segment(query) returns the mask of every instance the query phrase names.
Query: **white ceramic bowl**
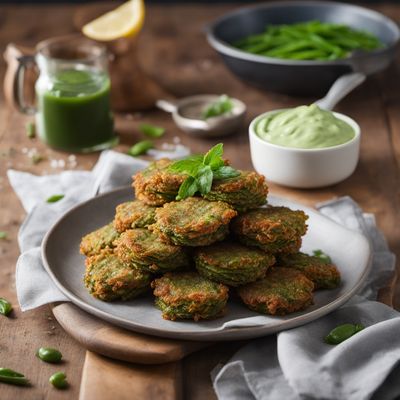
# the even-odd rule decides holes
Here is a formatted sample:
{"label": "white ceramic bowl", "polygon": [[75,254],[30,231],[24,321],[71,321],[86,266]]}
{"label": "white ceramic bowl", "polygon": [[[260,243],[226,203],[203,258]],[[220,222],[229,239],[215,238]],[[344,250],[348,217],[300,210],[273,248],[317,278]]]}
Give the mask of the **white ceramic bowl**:
{"label": "white ceramic bowl", "polygon": [[328,186],[339,182],[347,178],[354,172],[359,158],[360,140],[360,127],[354,120],[345,115],[334,112],[335,116],[349,124],[354,130],[355,134],[354,138],[348,142],[340,145],[330,147],[313,149],[302,149],[282,146],[270,143],[260,138],[256,133],[255,129],[256,125],[263,117],[284,110],[274,110],[260,115],[252,121],[249,127],[249,133],[251,157],[254,168],[259,173],[264,175],[269,181],[278,183],[286,186],[298,188],[314,188]]}

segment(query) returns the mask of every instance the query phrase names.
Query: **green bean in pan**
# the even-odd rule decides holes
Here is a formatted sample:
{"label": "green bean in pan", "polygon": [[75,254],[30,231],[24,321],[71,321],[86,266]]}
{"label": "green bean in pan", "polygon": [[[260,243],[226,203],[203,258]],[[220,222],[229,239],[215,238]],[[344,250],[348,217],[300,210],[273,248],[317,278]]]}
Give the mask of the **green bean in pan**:
{"label": "green bean in pan", "polygon": [[283,25],[267,26],[264,33],[248,36],[234,43],[235,46],[244,51],[264,56],[284,59],[303,60],[334,60],[348,57],[351,52],[355,50],[369,51],[383,47],[383,43],[381,43],[377,37],[368,32],[355,30],[347,26],[338,24],[329,23],[325,23],[318,21],[310,21],[289,25]]}

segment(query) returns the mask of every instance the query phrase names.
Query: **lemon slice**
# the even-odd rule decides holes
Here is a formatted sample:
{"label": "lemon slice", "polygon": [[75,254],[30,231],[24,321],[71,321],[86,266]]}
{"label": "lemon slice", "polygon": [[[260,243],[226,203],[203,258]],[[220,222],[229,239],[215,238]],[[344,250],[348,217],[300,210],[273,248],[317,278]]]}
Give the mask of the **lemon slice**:
{"label": "lemon slice", "polygon": [[117,8],[101,16],[87,24],[82,28],[83,34],[92,39],[100,41],[110,41],[121,38],[135,36],[141,29],[144,21],[145,9],[143,0],[130,0]]}

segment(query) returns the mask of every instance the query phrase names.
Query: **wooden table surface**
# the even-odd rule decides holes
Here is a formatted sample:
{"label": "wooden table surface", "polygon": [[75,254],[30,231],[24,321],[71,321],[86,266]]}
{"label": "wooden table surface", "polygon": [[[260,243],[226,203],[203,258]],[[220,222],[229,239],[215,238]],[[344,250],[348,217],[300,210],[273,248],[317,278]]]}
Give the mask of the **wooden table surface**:
{"label": "wooden table surface", "polygon": [[[85,350],[66,334],[53,318],[48,305],[22,314],[18,308],[14,281],[15,265],[19,252],[17,242],[18,228],[26,215],[8,182],[5,170],[12,168],[39,174],[59,173],[61,168],[52,168],[50,160],[67,160],[68,154],[48,149],[36,139],[27,139],[24,127],[29,118],[7,109],[2,95],[0,101],[0,231],[8,232],[8,240],[0,240],[0,296],[11,300],[16,310],[11,318],[0,318],[0,367],[8,367],[23,372],[31,379],[33,386],[29,388],[18,388],[0,384],[0,396],[1,400],[28,399],[77,399]],[[400,256],[400,204],[399,200],[400,182],[400,64],[399,60],[387,70],[370,78],[359,88],[352,93],[337,107],[337,111],[347,114],[359,122],[362,131],[361,158],[355,173],[343,183],[321,190],[296,190],[270,185],[271,193],[292,198],[309,205],[338,196],[349,195],[367,211],[375,214],[378,225],[386,236],[393,251]],[[248,106],[247,122],[263,111],[309,103],[314,99],[302,99],[261,92],[239,82],[224,66],[219,58],[206,42],[202,29],[207,22],[238,5],[183,5],[156,5],[148,7],[146,22],[139,46],[140,59],[145,69],[171,92],[178,96],[202,93],[225,93],[242,99]],[[0,47],[2,51],[9,42],[32,45],[48,37],[74,32],[73,18],[78,6],[25,6],[0,6]],[[232,343],[215,346],[213,350],[192,355],[182,362],[184,398],[197,399],[214,398],[208,373],[212,367],[228,358],[240,344]],[[117,116],[117,127],[122,141],[117,150],[124,151],[141,137],[136,128],[141,121],[152,122],[167,127],[167,135],[161,141],[172,141],[176,135],[195,152],[201,152],[213,145],[216,141],[190,138],[174,126],[168,115],[157,111],[145,113]],[[237,135],[224,139],[226,154],[238,168],[251,169],[246,126]],[[43,363],[34,356],[36,349],[44,345],[57,347],[63,352],[66,361],[59,368]],[[57,391],[48,384],[48,376],[57,369],[66,370],[71,387],[66,391]],[[77,169],[90,169],[97,159],[98,154],[77,156]],[[400,20],[400,6],[382,4],[377,9],[395,20]],[[33,166],[25,150],[35,148],[47,159]],[[400,309],[400,283],[394,289],[394,306]],[[0,79],[4,77],[5,63],[0,60]]]}

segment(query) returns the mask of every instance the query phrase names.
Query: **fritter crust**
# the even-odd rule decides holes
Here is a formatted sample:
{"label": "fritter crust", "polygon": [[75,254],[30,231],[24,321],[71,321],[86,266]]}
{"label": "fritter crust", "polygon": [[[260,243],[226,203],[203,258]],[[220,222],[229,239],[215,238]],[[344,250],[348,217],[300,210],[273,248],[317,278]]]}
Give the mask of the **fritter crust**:
{"label": "fritter crust", "polygon": [[249,309],[260,313],[274,315],[284,315],[304,309],[313,303],[313,293],[314,286],[313,282],[300,272],[295,269],[280,267],[272,267],[263,279],[238,288],[238,294]]}
{"label": "fritter crust", "polygon": [[116,212],[114,220],[114,228],[120,233],[132,228],[144,228],[151,224],[155,223],[155,207],[150,206],[139,200],[126,202],[121,204],[116,207]]}
{"label": "fritter crust", "polygon": [[179,188],[188,175],[171,172],[168,169],[172,162],[171,160],[165,158],[156,161],[150,164],[147,168],[136,173],[133,177],[133,185],[135,192],[137,198],[147,204],[154,206],[160,206],[166,203],[174,200],[178,193]]}
{"label": "fritter crust", "polygon": [[318,257],[312,256],[301,252],[293,254],[283,254],[278,257],[277,265],[282,267],[293,268],[301,272],[314,283],[315,289],[333,289],[339,286],[341,280],[340,273],[335,265],[322,260]]}
{"label": "fritter crust", "polygon": [[125,231],[121,235],[118,241],[116,242],[117,246],[115,250],[116,254],[124,261],[128,263],[132,263],[142,269],[152,272],[161,272],[172,271],[178,268],[186,267],[190,265],[190,259],[185,249],[179,246],[173,245],[162,241],[159,235],[146,229],[137,228]]}
{"label": "fritter crust", "polygon": [[302,241],[301,237],[306,233],[307,229],[306,221],[308,217],[302,210],[292,210],[286,207],[278,207],[268,206],[268,207],[252,210],[235,218],[231,225],[231,227],[238,240],[244,244],[258,247],[267,252],[274,253],[295,253],[300,249]]}
{"label": "fritter crust", "polygon": [[231,179],[214,181],[210,192],[203,197],[211,201],[223,201],[231,205],[237,211],[241,212],[261,206],[265,204],[267,200],[268,188],[264,176],[250,171],[240,171],[240,175]]}
{"label": "fritter crust", "polygon": [[84,236],[81,241],[80,246],[80,252],[87,256],[91,256],[99,253],[105,249],[111,249],[115,247],[114,242],[119,237],[119,233],[115,229],[112,222]]}
{"label": "fritter crust", "polygon": [[237,243],[228,242],[224,242],[196,249],[195,256],[196,267],[200,274],[214,281],[235,287],[255,281],[264,277],[269,267],[274,264],[275,260],[274,256],[255,248],[249,248]]}
{"label": "fritter crust", "polygon": [[148,228],[154,231],[160,233],[163,239],[177,245],[194,246],[205,246],[224,239],[230,231],[228,227],[230,220],[238,214],[231,207],[231,206],[223,202],[211,202],[202,198],[190,197],[182,201],[167,203],[163,207],[156,210],[156,223]]}
{"label": "fritter crust", "polygon": [[97,298],[104,301],[109,301],[117,299],[127,300],[137,296],[145,291],[150,287],[151,277],[149,273],[133,267],[122,261],[111,251],[104,251],[97,255],[86,258],[86,272],[84,278],[84,284],[92,295]]}
{"label": "fritter crust", "polygon": [[162,277],[153,281],[151,285],[154,290],[154,294],[156,297],[156,305],[162,312],[163,319],[173,320],[180,319],[192,319],[196,321],[203,319],[212,319],[221,316],[224,311],[228,297],[228,288],[222,284],[216,283],[201,276],[195,272],[186,272],[182,273],[167,273]]}

